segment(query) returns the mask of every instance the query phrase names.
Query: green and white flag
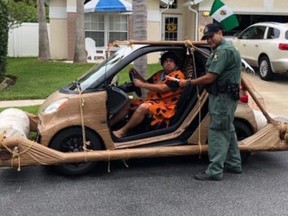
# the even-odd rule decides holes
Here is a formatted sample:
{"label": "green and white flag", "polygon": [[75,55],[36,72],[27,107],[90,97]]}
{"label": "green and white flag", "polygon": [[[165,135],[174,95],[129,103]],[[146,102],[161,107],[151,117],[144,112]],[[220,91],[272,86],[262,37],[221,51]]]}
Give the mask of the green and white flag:
{"label": "green and white flag", "polygon": [[228,31],[240,25],[239,24],[237,17],[230,8],[229,8],[220,0],[214,0],[214,2],[211,8],[210,14],[208,14],[216,20],[216,21],[220,23],[220,24],[224,29],[224,30]]}

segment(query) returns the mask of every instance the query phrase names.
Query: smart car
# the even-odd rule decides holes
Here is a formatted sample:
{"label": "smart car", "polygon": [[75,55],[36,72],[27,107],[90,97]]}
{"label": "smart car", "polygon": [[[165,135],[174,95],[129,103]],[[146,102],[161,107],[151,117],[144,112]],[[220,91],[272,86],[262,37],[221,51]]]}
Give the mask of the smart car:
{"label": "smart car", "polygon": [[[185,145],[191,145],[206,144],[209,121],[207,93],[204,86],[189,86],[185,87],[177,103],[176,112],[167,127],[150,127],[149,118],[145,119],[142,123],[123,138],[114,137],[112,132],[127,122],[130,116],[126,116],[123,120],[112,127],[109,120],[121,110],[129,101],[131,97],[141,97],[141,90],[133,86],[133,75],[129,76],[129,71],[133,70],[136,60],[145,56],[150,62],[157,60],[162,52],[173,51],[181,61],[179,67],[187,77],[192,78],[202,76],[205,72],[205,64],[211,49],[203,42],[197,42],[190,46],[182,42],[153,42],[143,41],[141,42],[130,42],[126,44],[119,44],[119,49],[113,56],[94,67],[81,77],[60,89],[47,98],[38,111],[39,122],[37,126],[38,135],[38,142],[43,145],[62,152],[83,152],[83,138],[89,150],[99,150],[111,152],[119,150],[132,149],[148,149],[157,152],[158,147],[175,147]],[[244,100],[240,100],[236,111],[234,123],[239,141],[257,132],[257,125],[253,111],[247,103],[247,95],[244,95]],[[57,165],[56,169],[62,173],[69,174],[83,174],[94,168],[96,162],[70,163]],[[161,64],[154,64],[155,69],[161,69]],[[120,80],[115,79],[116,75],[120,76]],[[137,93],[131,95],[131,90]]]}

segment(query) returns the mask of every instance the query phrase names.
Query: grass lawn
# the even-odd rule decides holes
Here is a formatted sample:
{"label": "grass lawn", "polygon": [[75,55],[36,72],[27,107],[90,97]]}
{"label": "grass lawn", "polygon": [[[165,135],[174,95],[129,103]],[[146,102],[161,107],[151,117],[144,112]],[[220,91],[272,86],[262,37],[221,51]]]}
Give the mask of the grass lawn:
{"label": "grass lawn", "polygon": [[[36,114],[38,113],[38,110],[40,106],[38,105],[34,106],[30,106],[20,107],[14,107],[16,108],[24,111],[29,113]],[[1,112],[6,109],[8,108],[0,108],[0,112]]]}
{"label": "grass lawn", "polygon": [[42,62],[35,58],[7,58],[7,70],[6,75],[12,75],[17,77],[16,84],[9,89],[1,92],[0,100],[28,99],[41,99],[45,98],[53,92],[74,80],[84,73],[94,65],[92,64],[71,64],[60,62]]}
{"label": "grass lawn", "polygon": [[[72,64],[60,62],[42,62],[35,58],[7,58],[7,70],[6,75],[12,75],[17,77],[16,84],[10,88],[6,90],[1,91],[0,100],[7,100],[30,99],[44,99],[52,93],[60,88],[65,85],[78,78],[93,66],[95,64]],[[161,68],[161,64],[149,64],[148,67],[148,77],[155,72]],[[127,70],[133,66],[127,67],[120,73],[120,83],[122,83],[129,80]]]}

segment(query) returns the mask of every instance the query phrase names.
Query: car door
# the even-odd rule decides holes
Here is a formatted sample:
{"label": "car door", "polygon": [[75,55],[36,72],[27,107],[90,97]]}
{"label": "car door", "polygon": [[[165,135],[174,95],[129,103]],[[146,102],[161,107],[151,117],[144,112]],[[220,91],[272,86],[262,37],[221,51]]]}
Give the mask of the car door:
{"label": "car door", "polygon": [[258,47],[261,47],[264,41],[263,39],[265,34],[266,28],[265,26],[251,26],[242,32],[238,38],[236,47],[237,47],[241,55],[241,57],[245,59],[250,65],[254,66],[258,66],[258,57],[260,53],[260,48]]}
{"label": "car door", "polygon": [[256,26],[254,37],[253,37],[254,39],[248,41],[247,44],[248,59],[249,59],[251,65],[259,67],[258,66],[258,60],[261,53],[263,53],[263,50],[265,50],[265,47],[267,42],[265,39],[266,31],[267,27],[265,26]]}

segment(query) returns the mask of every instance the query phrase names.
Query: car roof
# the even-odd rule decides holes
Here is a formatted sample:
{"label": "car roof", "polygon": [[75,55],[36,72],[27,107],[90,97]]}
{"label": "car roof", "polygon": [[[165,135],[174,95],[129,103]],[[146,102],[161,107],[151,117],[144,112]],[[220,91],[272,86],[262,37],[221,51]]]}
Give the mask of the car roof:
{"label": "car roof", "polygon": [[203,46],[208,45],[206,41],[194,41],[190,40],[176,41],[161,41],[145,40],[141,41],[137,40],[131,40],[127,41],[114,41],[113,45],[131,45],[135,44],[136,45],[141,45],[158,46],[188,46],[188,47],[193,45],[196,46]]}
{"label": "car roof", "polygon": [[260,23],[256,23],[251,26],[262,26],[260,25],[264,26],[263,25],[271,27],[277,27],[284,28],[288,28],[288,23],[284,23],[272,22],[258,22]]}

